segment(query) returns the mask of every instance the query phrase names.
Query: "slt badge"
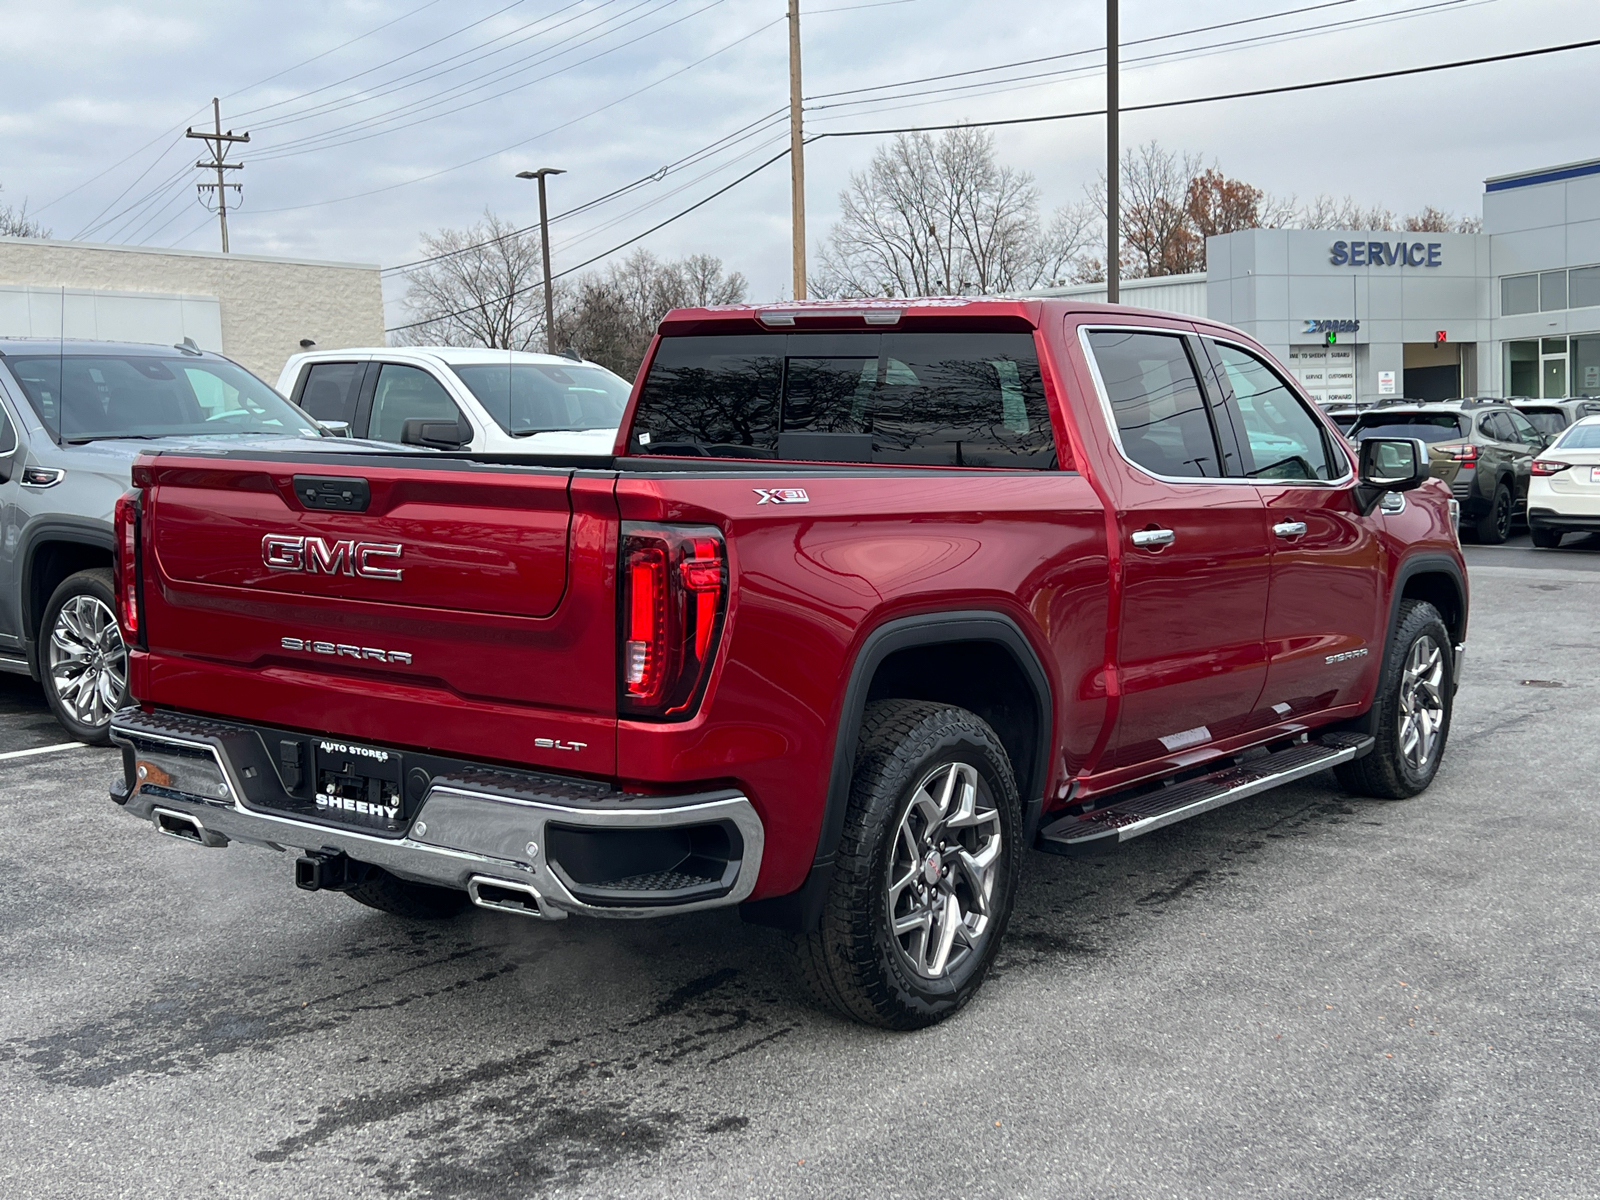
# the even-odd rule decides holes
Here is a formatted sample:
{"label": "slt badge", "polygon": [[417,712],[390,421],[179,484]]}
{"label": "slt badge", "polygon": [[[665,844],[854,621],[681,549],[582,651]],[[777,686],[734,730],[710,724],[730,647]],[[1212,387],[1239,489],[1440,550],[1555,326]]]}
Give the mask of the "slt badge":
{"label": "slt badge", "polygon": [[402,568],[376,565],[374,559],[399,559],[403,551],[402,544],[369,542],[343,539],[330,543],[319,537],[268,534],[262,538],[262,556],[264,564],[270,570],[334,575],[341,574],[365,578],[398,581],[402,579]]}

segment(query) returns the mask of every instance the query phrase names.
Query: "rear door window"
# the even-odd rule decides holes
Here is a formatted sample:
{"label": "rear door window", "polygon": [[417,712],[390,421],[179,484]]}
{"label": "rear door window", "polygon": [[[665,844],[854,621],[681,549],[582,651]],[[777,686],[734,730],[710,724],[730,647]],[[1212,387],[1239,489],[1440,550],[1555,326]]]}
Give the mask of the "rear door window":
{"label": "rear door window", "polygon": [[662,340],[643,387],[630,436],[631,453],[765,458],[903,465],[1044,469],[1054,466],[1054,438],[1032,335],[1025,333],[810,333],[668,338]]}
{"label": "rear door window", "polygon": [[339,421],[353,423],[362,380],[366,369],[366,363],[316,363],[309,368],[299,400],[299,406],[319,421]]}
{"label": "rear door window", "polygon": [[1155,475],[1171,478],[1221,477],[1220,456],[1201,387],[1182,335],[1114,330],[1090,331],[1089,341],[1114,419],[1123,451],[1130,460]]}

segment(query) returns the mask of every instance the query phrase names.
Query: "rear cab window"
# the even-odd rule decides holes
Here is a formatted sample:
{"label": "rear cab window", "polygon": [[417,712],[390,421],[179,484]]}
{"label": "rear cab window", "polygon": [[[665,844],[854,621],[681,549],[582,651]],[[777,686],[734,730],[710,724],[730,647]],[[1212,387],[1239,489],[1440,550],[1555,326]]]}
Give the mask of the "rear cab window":
{"label": "rear cab window", "polygon": [[326,362],[312,364],[307,371],[297,400],[301,408],[319,421],[340,421],[353,424],[362,382],[368,365],[363,362]]}
{"label": "rear cab window", "polygon": [[660,342],[641,391],[628,441],[629,454],[862,463],[878,465],[1051,469],[1056,465],[1054,437],[1034,342],[1031,333],[809,332],[667,337]]}
{"label": "rear cab window", "polygon": [[1125,456],[1149,473],[1171,479],[1218,478],[1224,473],[1215,435],[1185,334],[1120,330],[1091,330],[1087,338]]}

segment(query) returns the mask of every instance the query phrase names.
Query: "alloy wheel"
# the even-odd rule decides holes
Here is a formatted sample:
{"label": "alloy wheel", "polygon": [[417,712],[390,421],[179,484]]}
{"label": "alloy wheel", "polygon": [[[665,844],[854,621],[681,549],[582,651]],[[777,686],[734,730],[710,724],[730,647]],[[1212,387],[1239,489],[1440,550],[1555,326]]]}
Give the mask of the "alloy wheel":
{"label": "alloy wheel", "polygon": [[93,595],[81,594],[70,597],[58,611],[49,639],[48,666],[51,683],[63,705],[82,725],[94,727],[104,725],[121,702],[126,689],[127,653],[114,615],[109,607]]}
{"label": "alloy wheel", "polygon": [[1496,498],[1495,518],[1496,530],[1502,542],[1509,537],[1511,531],[1513,515],[1513,504],[1509,492],[1501,491]]}
{"label": "alloy wheel", "polygon": [[903,959],[923,978],[943,977],[979,949],[991,925],[991,903],[1001,867],[1003,837],[999,811],[977,769],[965,762],[940,764],[914,789],[898,824],[888,867],[888,912],[893,939]]}
{"label": "alloy wheel", "polygon": [[1444,726],[1445,712],[1444,688],[1445,662],[1442,649],[1432,637],[1424,635],[1413,643],[1407,657],[1400,684],[1399,725],[1400,752],[1407,765],[1419,774],[1425,771],[1437,751]]}

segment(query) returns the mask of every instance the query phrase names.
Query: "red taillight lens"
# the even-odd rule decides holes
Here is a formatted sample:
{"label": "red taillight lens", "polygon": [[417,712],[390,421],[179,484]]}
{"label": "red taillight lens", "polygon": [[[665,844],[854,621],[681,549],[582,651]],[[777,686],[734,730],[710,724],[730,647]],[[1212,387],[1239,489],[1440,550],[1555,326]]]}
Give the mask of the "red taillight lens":
{"label": "red taillight lens", "polygon": [[623,531],[621,561],[621,627],[620,706],[624,715],[673,719],[689,716],[699,699],[707,679],[726,602],[727,576],[725,548],[719,531],[627,524]]}
{"label": "red taillight lens", "polygon": [[1548,477],[1570,469],[1572,465],[1568,463],[1535,459],[1531,465],[1531,472],[1534,477]]}
{"label": "red taillight lens", "polygon": [[117,602],[117,613],[124,641],[129,644],[137,644],[140,635],[139,572],[140,531],[139,526],[141,492],[136,489],[126,493],[117,500],[114,510],[114,534],[116,542],[113,581]]}
{"label": "red taillight lens", "polygon": [[1462,443],[1437,447],[1448,454],[1452,460],[1468,464],[1474,464],[1479,458],[1479,447],[1472,443]]}

